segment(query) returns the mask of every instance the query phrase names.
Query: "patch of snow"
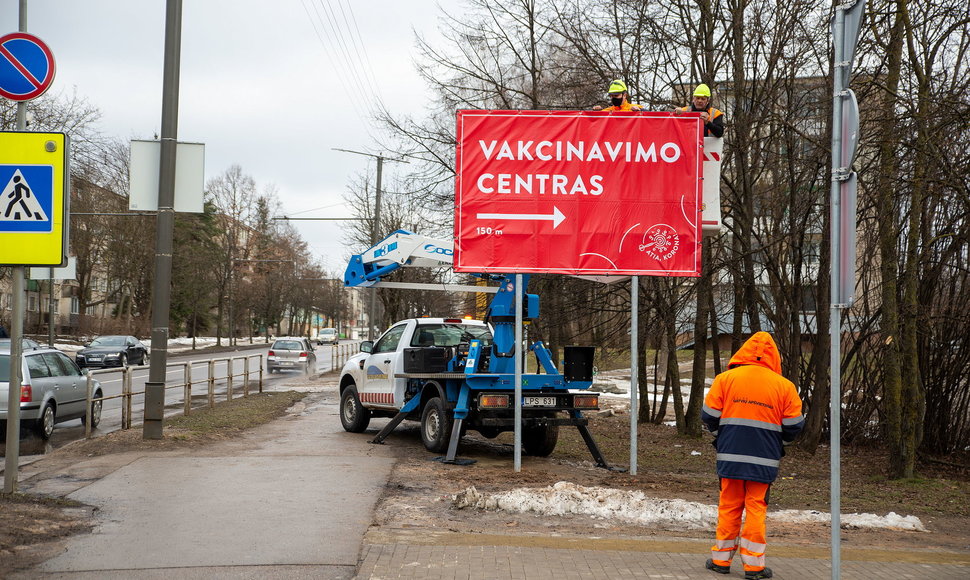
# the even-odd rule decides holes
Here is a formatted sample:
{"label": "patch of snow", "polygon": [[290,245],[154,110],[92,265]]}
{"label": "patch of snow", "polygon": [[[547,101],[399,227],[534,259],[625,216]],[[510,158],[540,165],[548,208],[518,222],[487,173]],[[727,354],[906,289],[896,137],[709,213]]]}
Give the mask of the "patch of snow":
{"label": "patch of snow", "polygon": [[[581,486],[570,482],[560,482],[545,488],[519,488],[496,494],[483,494],[472,486],[452,497],[452,505],[458,509],[467,508],[515,513],[533,513],[539,515],[584,515],[601,520],[614,520],[642,526],[686,530],[714,530],[719,509],[715,506],[677,499],[660,499],[646,496],[643,492]],[[870,514],[842,514],[841,519],[842,528],[884,528],[917,531],[926,531],[920,519],[914,516],[900,516],[891,512],[885,516]],[[768,513],[771,520],[798,523],[809,522],[828,523],[831,517],[828,513],[811,510],[784,510]]]}

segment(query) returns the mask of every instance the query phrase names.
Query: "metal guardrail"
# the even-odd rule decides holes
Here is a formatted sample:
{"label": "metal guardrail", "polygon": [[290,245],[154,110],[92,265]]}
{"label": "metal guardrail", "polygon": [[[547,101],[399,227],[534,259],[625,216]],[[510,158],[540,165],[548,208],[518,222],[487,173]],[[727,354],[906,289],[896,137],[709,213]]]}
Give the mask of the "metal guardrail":
{"label": "metal guardrail", "polygon": [[[226,401],[233,399],[234,378],[242,377],[243,398],[250,394],[250,375],[257,372],[258,393],[263,391],[263,354],[254,354],[235,357],[226,357],[204,360],[167,363],[166,368],[175,367],[183,367],[183,379],[181,383],[171,384],[166,381],[166,389],[182,388],[184,400],[183,415],[190,415],[192,407],[192,387],[203,383],[207,384],[207,405],[212,408],[215,404],[215,386],[217,380],[226,379]],[[137,370],[148,369],[148,365],[90,370],[86,371],[87,381],[86,409],[90,410],[94,402],[101,402],[103,411],[103,401],[121,398],[122,430],[131,429],[132,415],[132,398],[137,395],[144,395],[144,390],[132,391],[132,373]],[[120,369],[122,373],[122,394],[97,397],[93,397],[93,376],[101,374],[117,373]],[[195,367],[206,364],[208,371],[205,379],[194,381],[192,371]],[[92,413],[86,412],[84,421],[86,438],[90,438],[92,429],[91,420]],[[227,362],[225,375],[218,376],[215,371],[216,362]],[[243,360],[243,372],[239,374],[234,373],[234,361]],[[257,371],[251,371],[250,359],[258,358]]]}
{"label": "metal guardrail", "polygon": [[348,359],[359,352],[360,341],[355,341],[353,342],[343,343],[332,346],[331,355],[332,371],[339,372]]}

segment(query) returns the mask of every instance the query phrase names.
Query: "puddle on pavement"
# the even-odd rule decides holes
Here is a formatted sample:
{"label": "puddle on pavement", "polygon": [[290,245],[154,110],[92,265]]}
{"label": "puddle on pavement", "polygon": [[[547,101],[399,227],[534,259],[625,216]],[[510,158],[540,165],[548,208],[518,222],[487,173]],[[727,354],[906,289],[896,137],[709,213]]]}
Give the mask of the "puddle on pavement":
{"label": "puddle on pavement", "polygon": [[[22,457],[32,455],[42,455],[53,451],[55,448],[53,441],[49,440],[45,441],[36,437],[25,437],[20,439],[20,446],[19,455]],[[0,456],[6,457],[6,451],[7,447],[6,440],[0,443]]]}

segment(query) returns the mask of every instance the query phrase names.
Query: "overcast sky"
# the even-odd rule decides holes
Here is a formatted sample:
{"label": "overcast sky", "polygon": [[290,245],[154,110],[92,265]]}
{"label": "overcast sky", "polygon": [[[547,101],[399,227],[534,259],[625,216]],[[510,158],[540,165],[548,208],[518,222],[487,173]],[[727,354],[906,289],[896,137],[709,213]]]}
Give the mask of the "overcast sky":
{"label": "overcast sky", "polygon": [[[376,84],[388,106],[396,113],[420,113],[427,94],[413,67],[414,28],[433,35],[438,9],[432,0],[372,0],[364,4],[341,0],[184,0],[178,140],[206,143],[206,180],[237,164],[261,186],[276,185],[285,215],[302,217],[350,215],[342,199],[348,183],[359,172],[376,169],[372,158],[333,151],[335,147],[375,152],[375,128],[366,116],[373,107],[370,87]],[[160,130],[166,0],[28,0],[27,30],[49,44],[58,67],[51,91],[76,92],[103,112],[99,127],[104,134],[125,139],[152,139]],[[341,274],[345,265],[340,222],[294,222],[322,265]],[[0,9],[0,34],[18,29],[18,1],[6,0]],[[392,164],[385,164],[385,180],[393,170]]]}

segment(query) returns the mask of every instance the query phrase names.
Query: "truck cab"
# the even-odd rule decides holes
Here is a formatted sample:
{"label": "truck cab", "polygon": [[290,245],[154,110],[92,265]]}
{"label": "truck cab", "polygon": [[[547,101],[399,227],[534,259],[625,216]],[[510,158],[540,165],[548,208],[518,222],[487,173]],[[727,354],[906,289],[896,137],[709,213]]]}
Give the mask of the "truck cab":
{"label": "truck cab", "polygon": [[490,327],[481,321],[457,318],[422,318],[404,320],[395,324],[374,342],[366,341],[361,344],[361,352],[348,360],[341,373],[341,389],[347,381],[353,381],[362,406],[369,409],[398,412],[407,397],[407,373],[442,373],[447,371],[447,362],[457,355],[461,346],[467,347],[470,340],[477,339],[490,346],[492,339]]}

